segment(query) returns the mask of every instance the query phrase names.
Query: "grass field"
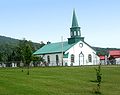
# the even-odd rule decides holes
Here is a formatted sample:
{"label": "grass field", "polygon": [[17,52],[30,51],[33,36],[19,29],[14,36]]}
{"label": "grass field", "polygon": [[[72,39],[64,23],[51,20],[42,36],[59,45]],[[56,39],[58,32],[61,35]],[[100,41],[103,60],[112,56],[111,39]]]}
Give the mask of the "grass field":
{"label": "grass field", "polygon": [[[27,75],[27,69],[23,69],[25,70],[22,73],[21,68],[0,68],[0,95],[96,95],[93,93],[93,88],[96,88],[96,83],[92,81],[95,81],[96,77],[95,67],[86,66],[84,67],[49,67],[31,68],[30,71],[30,75]],[[102,68],[102,80],[101,89],[102,95],[120,95],[120,66],[105,66],[103,67]]]}

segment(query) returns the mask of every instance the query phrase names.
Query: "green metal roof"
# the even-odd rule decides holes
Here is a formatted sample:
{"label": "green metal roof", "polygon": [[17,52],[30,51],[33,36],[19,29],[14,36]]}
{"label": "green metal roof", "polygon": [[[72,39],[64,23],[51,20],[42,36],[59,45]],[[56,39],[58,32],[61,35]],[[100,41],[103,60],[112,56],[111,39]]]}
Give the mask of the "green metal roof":
{"label": "green metal roof", "polygon": [[75,10],[73,10],[73,14],[72,23],[72,27],[79,27],[78,24],[75,12]]}
{"label": "green metal roof", "polygon": [[[47,44],[43,46],[43,47],[39,49],[35,52],[32,54],[39,55],[46,54],[50,54],[51,52],[51,54],[55,53],[59,53],[63,51],[64,52],[73,46],[75,43],[73,44],[68,44],[68,41],[64,41],[66,42],[60,42]],[[62,44],[63,44],[64,45],[62,45]],[[62,47],[63,46],[63,49]]]}

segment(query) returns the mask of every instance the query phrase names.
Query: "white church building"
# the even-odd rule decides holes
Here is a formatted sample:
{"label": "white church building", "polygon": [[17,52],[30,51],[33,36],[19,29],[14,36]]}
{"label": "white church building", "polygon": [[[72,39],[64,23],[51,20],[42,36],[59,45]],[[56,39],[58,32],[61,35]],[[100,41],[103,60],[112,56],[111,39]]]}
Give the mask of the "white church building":
{"label": "white church building", "polygon": [[100,60],[99,56],[97,55],[95,50],[88,44],[84,41],[84,37],[81,36],[81,33],[80,28],[78,24],[75,12],[75,9],[73,12],[72,25],[72,27],[70,29],[70,37],[67,41],[54,43],[49,43],[45,45],[42,48],[38,49],[35,53],[34,51],[34,55],[41,56],[49,66],[73,66],[90,65],[95,65],[99,64]]}

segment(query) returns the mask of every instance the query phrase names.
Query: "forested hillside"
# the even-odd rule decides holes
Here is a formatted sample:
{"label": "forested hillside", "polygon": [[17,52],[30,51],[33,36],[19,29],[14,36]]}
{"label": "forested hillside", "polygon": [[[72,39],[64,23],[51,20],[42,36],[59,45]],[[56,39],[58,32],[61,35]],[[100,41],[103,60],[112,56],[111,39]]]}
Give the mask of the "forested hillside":
{"label": "forested hillside", "polygon": [[14,45],[18,43],[20,41],[18,39],[14,39],[9,37],[1,36],[0,37],[0,45],[9,44],[14,44]]}
{"label": "forested hillside", "polygon": [[[4,62],[12,61],[12,59],[15,59],[16,61],[20,59],[17,57],[21,56],[19,49],[20,51],[22,47],[23,49],[25,45],[28,44],[30,45],[32,52],[36,51],[37,49],[42,47],[44,44],[44,43],[39,44],[41,43],[35,43],[30,41],[24,40],[26,39],[20,40],[8,37],[2,36],[0,36],[0,63],[1,61]],[[14,58],[11,57],[15,56],[14,57]]]}
{"label": "forested hillside", "polygon": [[96,47],[92,47],[97,53],[97,55],[108,55],[110,50],[120,50],[119,48],[106,48]]}
{"label": "forested hillside", "polygon": [[[15,39],[13,38],[2,36],[0,36],[0,52],[2,49],[2,52],[5,47],[8,48],[8,47],[11,48],[12,48],[18,45],[20,40],[21,42],[22,40]],[[36,50],[44,45],[44,43],[39,44],[41,43],[39,43],[31,42],[33,46],[35,49]],[[24,40],[25,40],[25,39],[24,38]],[[9,46],[10,46],[11,47],[9,47]]]}

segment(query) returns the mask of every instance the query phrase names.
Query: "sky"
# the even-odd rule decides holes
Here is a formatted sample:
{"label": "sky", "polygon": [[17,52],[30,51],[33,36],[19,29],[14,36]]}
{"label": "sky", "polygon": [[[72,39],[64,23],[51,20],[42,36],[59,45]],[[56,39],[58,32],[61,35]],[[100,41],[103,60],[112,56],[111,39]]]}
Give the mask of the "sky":
{"label": "sky", "polygon": [[92,46],[101,47],[109,47],[120,48],[120,0],[0,0],[0,35],[14,38],[18,39],[22,39],[24,38],[31,41],[40,43],[42,40],[45,44],[48,41],[52,42],[52,43],[61,41],[61,37],[63,36],[63,40],[68,40],[66,39],[70,37],[70,30],[72,23],[73,8],[74,10],[75,8],[76,15],[78,22],[78,23],[81,28],[81,33],[84,38],[85,36],[85,41]]}

